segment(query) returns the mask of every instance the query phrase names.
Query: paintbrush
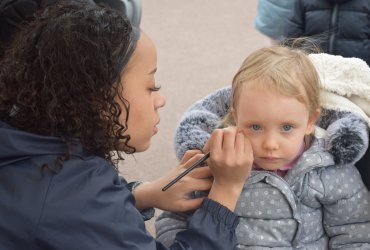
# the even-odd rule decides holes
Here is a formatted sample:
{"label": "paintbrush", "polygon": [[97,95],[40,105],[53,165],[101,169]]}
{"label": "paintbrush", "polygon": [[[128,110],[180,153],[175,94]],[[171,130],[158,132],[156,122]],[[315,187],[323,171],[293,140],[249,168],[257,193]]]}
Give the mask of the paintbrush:
{"label": "paintbrush", "polygon": [[164,187],[163,186],[162,191],[165,191],[182,178],[187,174],[194,169],[199,166],[209,158],[210,154],[210,152],[208,152],[201,158],[179,175]]}

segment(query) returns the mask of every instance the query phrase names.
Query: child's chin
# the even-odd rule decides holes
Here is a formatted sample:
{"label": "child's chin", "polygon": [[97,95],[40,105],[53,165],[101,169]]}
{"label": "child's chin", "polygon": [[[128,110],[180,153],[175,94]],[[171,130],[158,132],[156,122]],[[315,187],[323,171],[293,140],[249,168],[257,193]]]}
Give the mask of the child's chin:
{"label": "child's chin", "polygon": [[274,171],[279,169],[282,168],[283,164],[277,162],[273,162],[263,161],[264,162],[256,163],[256,164],[258,167],[264,170],[270,171]]}

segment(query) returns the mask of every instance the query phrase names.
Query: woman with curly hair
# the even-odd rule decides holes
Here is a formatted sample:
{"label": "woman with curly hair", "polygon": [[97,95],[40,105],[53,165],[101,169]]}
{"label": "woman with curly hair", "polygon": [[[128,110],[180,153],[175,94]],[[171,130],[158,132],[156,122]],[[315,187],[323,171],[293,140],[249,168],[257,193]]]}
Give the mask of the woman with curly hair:
{"label": "woman with curly hair", "polygon": [[[234,213],[235,205],[253,161],[249,143],[242,134],[233,129],[216,130],[204,150],[211,151],[209,166],[195,170],[164,193],[162,187],[203,156],[199,151],[189,151],[182,160],[179,166],[162,177],[151,182],[130,184],[118,174],[117,161],[123,159],[124,154],[144,151],[149,147],[151,138],[158,131],[159,111],[166,102],[155,83],[154,75],[157,67],[156,49],[146,34],[131,26],[127,18],[110,9],[87,4],[56,4],[48,8],[18,33],[0,63],[0,215],[0,242],[2,249],[139,249],[168,249],[153,239],[146,231],[143,216],[152,207],[173,211],[197,210],[189,223],[189,229],[178,234],[177,240],[169,249],[233,249],[235,242],[235,228],[239,220]],[[186,195],[194,190],[210,190],[207,198],[188,199]]]}

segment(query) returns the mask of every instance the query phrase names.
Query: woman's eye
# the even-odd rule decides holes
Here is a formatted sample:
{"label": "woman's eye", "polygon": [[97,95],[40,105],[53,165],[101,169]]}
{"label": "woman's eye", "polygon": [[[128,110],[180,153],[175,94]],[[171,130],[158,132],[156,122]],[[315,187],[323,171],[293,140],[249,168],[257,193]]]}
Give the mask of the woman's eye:
{"label": "woman's eye", "polygon": [[250,129],[255,130],[253,131],[258,131],[262,129],[260,125],[254,124],[250,126]]}
{"label": "woman's eye", "polygon": [[159,91],[161,88],[161,86],[157,86],[159,87],[155,86],[153,87],[152,87],[148,90],[155,92],[155,91]]}
{"label": "woman's eye", "polygon": [[287,132],[293,129],[293,126],[288,124],[282,126],[282,130],[285,132]]}

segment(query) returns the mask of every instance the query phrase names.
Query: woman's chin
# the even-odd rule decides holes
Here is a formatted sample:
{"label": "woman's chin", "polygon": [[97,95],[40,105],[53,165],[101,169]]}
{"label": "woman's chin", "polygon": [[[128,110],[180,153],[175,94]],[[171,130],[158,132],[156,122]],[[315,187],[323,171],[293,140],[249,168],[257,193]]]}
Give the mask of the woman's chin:
{"label": "woman's chin", "polygon": [[135,146],[136,151],[134,152],[143,152],[149,149],[149,148],[151,144],[150,140],[148,143],[147,141],[147,143]]}
{"label": "woman's chin", "polygon": [[133,149],[135,149],[134,151],[135,153],[139,152],[143,152],[149,149],[149,148],[151,144],[151,137],[149,140],[143,141],[138,141],[130,140],[128,144],[126,146],[124,143],[120,143],[117,148],[119,150],[117,151],[122,151],[129,154],[130,153],[132,153]]}

